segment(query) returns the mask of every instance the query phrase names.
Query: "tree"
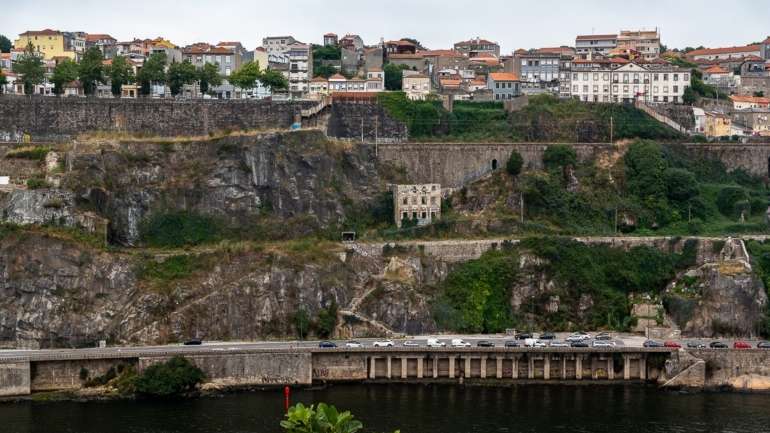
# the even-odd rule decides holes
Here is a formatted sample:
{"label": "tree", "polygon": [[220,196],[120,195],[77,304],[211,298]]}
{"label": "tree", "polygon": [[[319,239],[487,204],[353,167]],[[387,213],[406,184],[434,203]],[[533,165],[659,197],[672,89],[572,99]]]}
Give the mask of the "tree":
{"label": "tree", "polygon": [[697,99],[697,95],[693,89],[689,86],[685,87],[683,95],[683,102],[688,105],[691,105],[695,103]]}
{"label": "tree", "polygon": [[180,63],[172,63],[169,68],[167,74],[167,81],[171,90],[171,94],[175,96],[179,94],[184,85],[193,83],[198,77],[198,73],[194,65],[189,60],[185,60]]}
{"label": "tree", "polygon": [[645,199],[650,199],[661,198],[666,191],[664,176],[664,172],[666,165],[662,152],[661,146],[656,143],[644,141],[638,141],[630,145],[623,159],[625,167],[625,171],[627,187],[630,192],[640,198]]}
{"label": "tree", "polygon": [[21,79],[24,87],[24,93],[28,95],[34,93],[34,86],[43,82],[45,77],[45,71],[42,60],[39,54],[35,52],[34,46],[30,41],[24,51],[13,65],[13,71],[18,74],[22,75]]}
{"label": "tree", "polygon": [[96,86],[100,83],[105,82],[103,59],[103,55],[101,51],[98,47],[90,47],[85,53],[79,65],[79,77],[86,95],[93,95],[96,90]]}
{"label": "tree", "polygon": [[398,65],[390,63],[384,66],[385,84],[385,89],[392,91],[402,90],[403,70],[407,70],[410,68],[405,65]]}
{"label": "tree", "polygon": [[664,181],[666,186],[667,196],[669,200],[677,202],[684,203],[690,200],[698,195],[697,181],[695,175],[686,169],[671,168],[664,171]]}
{"label": "tree", "polygon": [[166,62],[166,54],[162,52],[156,52],[151,55],[144,63],[143,67],[137,75],[137,79],[141,86],[140,93],[145,96],[150,95],[150,86],[153,84],[164,84],[166,80],[165,66]]}
{"label": "tree", "polygon": [[221,85],[222,81],[219,71],[218,64],[207,63],[198,70],[198,79],[200,87],[200,93],[205,94],[209,91],[210,87],[217,86]]}
{"label": "tree", "polygon": [[6,86],[8,82],[6,77],[2,72],[2,70],[0,70],[0,94],[3,94],[5,84]]}
{"label": "tree", "polygon": [[764,91],[757,91],[752,95],[755,97],[764,97]]}
{"label": "tree", "polygon": [[6,36],[2,35],[0,35],[0,52],[5,53],[9,53],[12,47],[12,43],[11,42]]}
{"label": "tree", "polygon": [[349,411],[339,412],[334,406],[323,403],[319,403],[317,407],[313,405],[309,406],[304,406],[302,402],[290,407],[280,425],[285,433],[356,433],[363,429],[363,424],[352,415]]}
{"label": "tree", "polygon": [[135,389],[138,394],[153,397],[169,397],[193,391],[199,383],[206,379],[204,373],[185,358],[180,356],[176,356],[164,363],[160,363],[152,365],[145,369],[144,372],[135,379]]}
{"label": "tree", "polygon": [[301,306],[296,312],[293,317],[293,321],[300,340],[303,340],[307,336],[310,326],[310,317],[307,311]]}
{"label": "tree", "polygon": [[112,64],[106,69],[105,73],[111,84],[111,93],[116,97],[120,97],[122,92],[122,86],[125,84],[129,84],[135,81],[133,70],[127,59],[122,56],[115,56],[112,60]]}
{"label": "tree", "polygon": [[424,51],[428,49],[422,45],[417,39],[413,38],[401,38],[401,40],[406,41],[413,43],[416,47],[417,50]]}
{"label": "tree", "polygon": [[544,165],[547,169],[558,168],[562,169],[568,166],[574,166],[577,162],[577,156],[576,152],[572,146],[564,144],[549,145],[545,151],[543,157],[543,161]]}
{"label": "tree", "polygon": [[510,156],[506,164],[506,170],[510,175],[514,176],[518,176],[521,172],[523,164],[523,159],[520,153],[513,151]]}
{"label": "tree", "polygon": [[51,80],[54,84],[54,92],[57,96],[63,94],[63,86],[68,83],[77,80],[78,76],[78,64],[69,59],[65,59],[58,64],[54,69]]}
{"label": "tree", "polygon": [[338,308],[336,302],[332,300],[332,303],[327,307],[320,310],[318,314],[316,329],[319,336],[323,338],[328,338],[333,334],[337,319],[337,312]]}
{"label": "tree", "polygon": [[258,62],[251,62],[251,61],[242,65],[239,69],[232,73],[228,79],[230,83],[242,89],[252,89],[256,86],[256,82],[260,79],[261,75]]}
{"label": "tree", "polygon": [[288,87],[288,82],[284,76],[280,72],[272,70],[265,70],[261,75],[260,80],[263,85],[267,87],[272,91],[279,90],[286,90]]}

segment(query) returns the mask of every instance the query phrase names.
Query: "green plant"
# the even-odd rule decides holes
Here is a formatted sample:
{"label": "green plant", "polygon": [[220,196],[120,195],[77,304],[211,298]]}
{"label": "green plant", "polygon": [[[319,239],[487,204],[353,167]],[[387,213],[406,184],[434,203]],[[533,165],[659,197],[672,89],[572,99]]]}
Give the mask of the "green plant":
{"label": "green plant", "polygon": [[742,211],[748,210],[750,208],[750,204],[748,201],[748,195],[744,189],[740,187],[729,186],[721,189],[718,194],[716,201],[716,204],[720,212],[724,215],[730,217],[736,217],[740,215]]}
{"label": "green plant", "polygon": [[14,149],[7,152],[5,158],[26,159],[38,161],[43,161],[51,150],[51,147],[45,146],[26,146]]}
{"label": "green plant", "polygon": [[564,144],[555,144],[547,147],[543,155],[543,164],[548,169],[552,169],[557,168],[561,169],[568,166],[575,166],[577,163],[577,156],[576,152],[572,146]]}
{"label": "green plant", "polygon": [[293,323],[300,340],[302,340],[306,338],[311,325],[309,313],[302,307],[299,307],[295,313],[292,318]]}
{"label": "green plant", "polygon": [[167,361],[149,366],[134,379],[134,386],[137,394],[149,397],[170,397],[179,395],[193,391],[205,378],[203,371],[198,368],[185,358],[180,356],[176,356]]}
{"label": "green plant", "polygon": [[166,213],[162,212],[153,214],[140,225],[141,240],[150,247],[176,248],[191,245],[198,245],[220,240],[224,231],[219,221],[214,218],[187,211],[174,211]]}
{"label": "green plant", "polygon": [[521,172],[523,165],[523,158],[519,152],[513,151],[510,156],[506,164],[506,171],[512,176],[518,176]]}
{"label": "green plant", "polygon": [[50,187],[50,185],[45,179],[37,177],[32,177],[34,178],[28,178],[26,184],[27,184],[27,188],[32,190],[39,189],[45,189]]}
{"label": "green plant", "polygon": [[333,300],[328,306],[319,310],[316,322],[316,333],[323,338],[329,338],[333,333],[336,325],[337,317],[337,311],[338,307],[336,301]]}

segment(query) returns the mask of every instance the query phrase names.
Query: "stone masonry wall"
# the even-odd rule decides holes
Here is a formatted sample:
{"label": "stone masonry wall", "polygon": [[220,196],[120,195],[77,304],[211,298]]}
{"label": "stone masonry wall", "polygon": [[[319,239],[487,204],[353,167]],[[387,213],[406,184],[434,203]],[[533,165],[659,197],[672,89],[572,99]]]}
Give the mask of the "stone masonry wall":
{"label": "stone masonry wall", "polygon": [[363,140],[368,142],[395,143],[406,141],[408,137],[407,129],[404,124],[390,117],[381,106],[377,104],[334,101],[331,110],[331,116],[328,123],[327,136],[343,139],[361,140],[363,133]]}
{"label": "stone masonry wall", "polygon": [[115,131],[160,136],[181,136],[204,135],[218,131],[278,128],[288,128],[302,108],[310,107],[313,102],[281,102],[246,100],[241,101],[133,99],[60,98],[48,97],[26,97],[6,95],[0,98],[0,132],[13,136],[19,131],[29,134],[33,141],[41,141],[66,138],[80,133],[92,131]]}

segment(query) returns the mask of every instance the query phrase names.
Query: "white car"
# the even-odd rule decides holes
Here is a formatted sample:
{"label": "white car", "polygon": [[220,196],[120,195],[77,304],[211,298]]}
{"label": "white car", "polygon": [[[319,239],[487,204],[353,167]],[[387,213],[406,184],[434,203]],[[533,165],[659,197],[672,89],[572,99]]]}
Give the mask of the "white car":
{"label": "white car", "polygon": [[362,348],[363,346],[360,342],[356,341],[349,341],[345,343],[345,347],[350,348]]}
{"label": "white car", "polygon": [[403,346],[408,347],[418,347],[420,346],[419,342],[418,342],[414,340],[408,340],[403,342]]}
{"label": "white car", "polygon": [[430,347],[445,347],[446,345],[446,343],[442,342],[437,339],[428,339],[427,342],[427,346]]}
{"label": "white car", "polygon": [[563,341],[562,341],[555,340],[550,342],[549,347],[553,347],[564,348],[569,347],[569,344]]}
{"label": "white car", "polygon": [[462,340],[463,339],[452,339],[451,344],[452,347],[471,347],[471,344]]}
{"label": "white car", "polygon": [[524,344],[525,347],[545,347],[548,345],[544,341],[532,338],[528,339],[525,339]]}
{"label": "white car", "polygon": [[617,344],[613,341],[599,340],[595,340],[591,343],[593,347],[615,347],[616,345]]}
{"label": "white car", "polygon": [[591,339],[590,335],[586,333],[578,332],[579,333],[574,333],[569,336],[565,339],[568,342],[578,342],[585,341]]}
{"label": "white car", "polygon": [[394,342],[391,340],[385,340],[381,341],[376,341],[373,343],[373,347],[377,348],[380,347],[392,347],[394,346]]}

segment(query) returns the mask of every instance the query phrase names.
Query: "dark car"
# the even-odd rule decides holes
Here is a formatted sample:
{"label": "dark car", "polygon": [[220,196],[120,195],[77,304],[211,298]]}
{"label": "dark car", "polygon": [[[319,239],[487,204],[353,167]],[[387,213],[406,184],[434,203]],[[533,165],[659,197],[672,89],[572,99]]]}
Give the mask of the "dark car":
{"label": "dark car", "polygon": [[727,344],[724,343],[719,341],[715,341],[711,343],[710,342],[709,347],[712,349],[726,349],[728,348]]}
{"label": "dark car", "polygon": [[533,338],[532,333],[526,332],[522,332],[524,333],[520,333],[516,334],[516,339],[518,340],[522,340],[529,339]]}
{"label": "dark car", "polygon": [[520,343],[514,340],[510,340],[505,342],[505,347],[508,348],[515,348],[520,347]]}
{"label": "dark car", "polygon": [[686,343],[687,347],[687,348],[694,349],[703,349],[707,347],[705,343],[697,341],[690,341]]}
{"label": "dark car", "polygon": [[493,342],[485,340],[483,340],[477,342],[477,347],[495,347],[495,345]]}
{"label": "dark car", "polygon": [[664,347],[664,344],[661,342],[652,340],[648,340],[643,343],[643,347],[648,348],[657,348]]}
{"label": "dark car", "polygon": [[197,338],[193,338],[183,343],[185,346],[202,345],[202,340]]}
{"label": "dark car", "polygon": [[762,341],[757,344],[757,348],[762,349],[770,349],[770,342],[768,341]]}
{"label": "dark car", "polygon": [[334,343],[329,341],[321,341],[319,344],[319,348],[335,348],[338,346]]}
{"label": "dark car", "polygon": [[602,341],[608,341],[612,339],[611,335],[609,333],[604,332],[597,334],[594,338],[595,340]]}
{"label": "dark car", "polygon": [[555,334],[548,332],[544,332],[546,333],[542,333],[539,339],[542,340],[554,340],[555,338]]}
{"label": "dark car", "polygon": [[587,341],[574,341],[570,343],[570,347],[577,348],[585,348],[589,347],[589,345]]}

